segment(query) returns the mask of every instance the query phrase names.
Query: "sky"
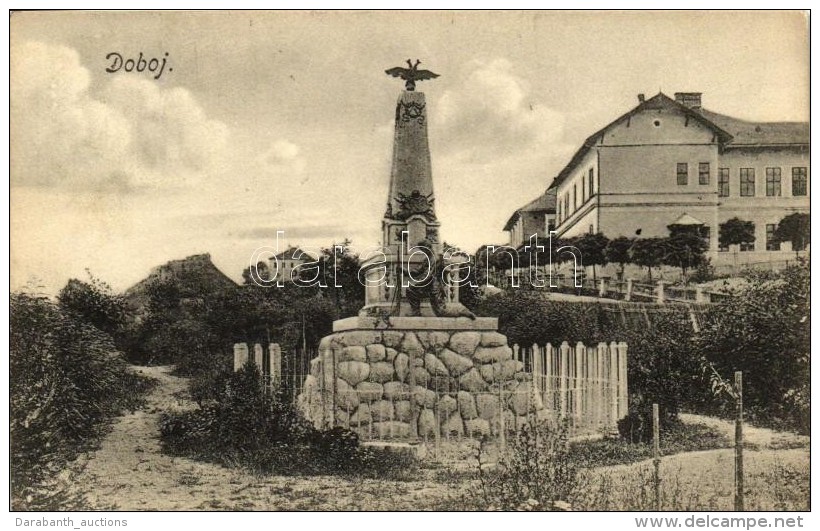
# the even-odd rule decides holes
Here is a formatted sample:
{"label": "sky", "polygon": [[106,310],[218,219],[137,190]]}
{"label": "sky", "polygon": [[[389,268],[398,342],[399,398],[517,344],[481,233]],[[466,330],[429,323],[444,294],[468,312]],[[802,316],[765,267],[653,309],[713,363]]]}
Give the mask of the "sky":
{"label": "sky", "polygon": [[[414,58],[441,77],[417,84],[426,96],[437,213],[443,239],[471,252],[484,243],[506,243],[503,225],[514,211],[543,192],[586,137],[636,105],[638,93],[702,91],[704,108],[740,118],[763,121],[809,121],[809,53],[807,17],[799,12],[195,12],[86,12],[15,12],[10,21],[10,288],[33,288],[55,295],[69,278],[88,279],[87,270],[117,290],[126,289],[169,260],[207,252],[222,271],[238,281],[256,248],[276,245],[276,231],[285,231],[284,244],[316,250],[349,237],[360,252],[377,247],[389,180],[395,103],[404,85],[383,72]],[[115,52],[126,59],[166,60],[163,72],[111,72]]]}

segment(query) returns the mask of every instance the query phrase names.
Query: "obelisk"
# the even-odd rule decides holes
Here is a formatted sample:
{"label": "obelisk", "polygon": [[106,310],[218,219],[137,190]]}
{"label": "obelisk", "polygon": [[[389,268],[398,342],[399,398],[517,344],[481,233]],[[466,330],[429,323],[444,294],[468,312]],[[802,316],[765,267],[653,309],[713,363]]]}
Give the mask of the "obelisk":
{"label": "obelisk", "polygon": [[[435,214],[430,150],[428,144],[426,102],[423,94],[415,91],[415,82],[438,76],[408,61],[409,68],[393,68],[386,72],[407,82],[396,106],[393,155],[386,211],[382,220],[383,236],[381,253],[366,259],[361,267],[369,281],[365,287],[365,305],[358,315],[333,321],[333,333],[322,338],[297,402],[300,410],[318,429],[343,426],[376,445],[391,439],[407,442],[450,435],[482,437],[502,433],[501,422],[508,418],[523,419],[532,396],[535,409],[543,409],[524,373],[524,363],[514,358],[506,337],[498,333],[498,318],[436,315],[429,302],[421,302],[420,314],[410,311],[398,271],[411,270],[413,254],[406,251],[416,245],[428,246],[436,255],[440,253],[439,224]],[[452,408],[452,404],[465,402],[479,407],[497,400],[502,391],[521,399],[503,401],[501,407],[468,416]],[[416,265],[427,258],[420,252]]]}
{"label": "obelisk", "polygon": [[412,91],[404,91],[399,97],[396,107],[392,165],[387,205],[382,224],[383,233],[382,244],[396,253],[401,242],[401,232],[406,231],[410,234],[406,239],[409,245],[416,245],[425,240],[434,246],[434,252],[440,252],[438,233],[440,223],[436,220],[430,151],[428,140],[426,103],[424,93]]}

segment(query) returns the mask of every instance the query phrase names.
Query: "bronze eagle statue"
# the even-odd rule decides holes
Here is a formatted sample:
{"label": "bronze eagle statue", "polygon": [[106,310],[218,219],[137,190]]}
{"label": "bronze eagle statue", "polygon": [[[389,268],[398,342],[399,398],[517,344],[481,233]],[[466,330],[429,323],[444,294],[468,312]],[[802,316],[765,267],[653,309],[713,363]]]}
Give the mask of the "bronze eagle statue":
{"label": "bronze eagle statue", "polygon": [[417,59],[414,65],[409,58],[406,62],[410,68],[396,67],[392,68],[385,71],[386,74],[406,80],[405,87],[407,91],[414,91],[416,81],[419,81],[433,79],[440,76],[428,70],[418,70],[418,67],[421,62]]}

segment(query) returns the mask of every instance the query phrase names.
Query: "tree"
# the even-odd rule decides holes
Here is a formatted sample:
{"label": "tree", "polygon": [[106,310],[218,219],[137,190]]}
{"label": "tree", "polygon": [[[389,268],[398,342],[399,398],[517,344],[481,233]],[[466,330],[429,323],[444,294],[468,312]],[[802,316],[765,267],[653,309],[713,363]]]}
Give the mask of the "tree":
{"label": "tree", "polygon": [[610,240],[605,252],[608,263],[617,263],[620,269],[619,274],[620,278],[623,278],[626,263],[632,262],[633,258],[633,252],[636,240],[622,236],[614,239]]}
{"label": "tree", "polygon": [[642,238],[636,240],[633,249],[633,262],[637,265],[647,268],[650,283],[652,280],[652,268],[661,266],[664,253],[664,243],[665,239],[661,238]]}
{"label": "tree", "polygon": [[592,266],[593,274],[593,280],[597,280],[595,265],[605,265],[607,262],[606,250],[610,241],[601,233],[595,233],[593,234],[585,234],[579,237],[573,239],[572,244],[579,249],[581,255],[580,259],[583,266]]}
{"label": "tree", "polygon": [[792,243],[792,247],[796,254],[810,244],[810,214],[804,213],[793,213],[783,218],[776,228],[774,235],[774,239],[779,242],[788,241]]}
{"label": "tree", "polygon": [[319,258],[320,276],[327,287],[322,290],[332,297],[340,315],[345,316],[355,315],[358,310],[364,305],[364,287],[359,280],[359,256],[353,253],[350,247],[352,240],[346,239],[340,244],[334,244],[327,248],[323,248]]}
{"label": "tree", "polygon": [[719,243],[721,247],[728,247],[731,245],[739,245],[747,243],[752,243],[755,241],[754,226],[753,222],[740,220],[737,216],[719,225]]}
{"label": "tree", "polygon": [[703,225],[673,225],[668,226],[671,235],[664,242],[665,252],[662,259],[664,264],[680,268],[685,282],[687,270],[703,263],[707,246],[706,242],[702,234]]}
{"label": "tree", "polygon": [[[258,276],[257,278],[264,280],[270,280],[270,272],[267,263],[263,261],[259,261],[256,265],[256,268]],[[254,284],[254,280],[251,276],[251,270],[250,266],[242,271],[243,285],[249,285]]]}
{"label": "tree", "polygon": [[61,310],[76,316],[81,320],[108,334],[116,335],[125,321],[126,307],[123,297],[113,294],[109,285],[98,279],[88,272],[90,281],[86,282],[76,279],[70,279],[59,293],[57,299]]}
{"label": "tree", "polygon": [[772,420],[783,421],[807,433],[810,421],[810,358],[811,350],[810,291],[811,275],[810,266],[807,261],[789,267],[777,274],[767,272],[750,275],[748,284],[736,289],[722,303],[710,307],[703,320],[695,351],[711,362],[724,379],[729,380],[734,371],[743,371],[743,403],[753,418],[759,415]]}

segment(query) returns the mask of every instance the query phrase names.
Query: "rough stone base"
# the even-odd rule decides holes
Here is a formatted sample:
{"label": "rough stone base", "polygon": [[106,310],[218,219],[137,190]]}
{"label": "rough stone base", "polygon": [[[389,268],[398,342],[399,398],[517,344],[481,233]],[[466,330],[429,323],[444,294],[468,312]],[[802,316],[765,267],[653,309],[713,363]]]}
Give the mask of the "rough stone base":
{"label": "rough stone base", "polygon": [[[310,372],[298,401],[300,410],[319,428],[341,426],[357,431],[364,440],[412,440],[440,436],[465,436],[480,437],[498,433],[502,420],[508,428],[522,424],[528,412],[542,411],[543,407],[531,384],[531,374],[524,372],[523,363],[514,359],[506,337],[498,332],[496,319],[481,319],[422,317],[390,318],[390,328],[378,329],[378,319],[356,317],[334,323],[334,333],[322,339],[317,357],[311,361]],[[366,324],[367,328],[354,327]]]}

